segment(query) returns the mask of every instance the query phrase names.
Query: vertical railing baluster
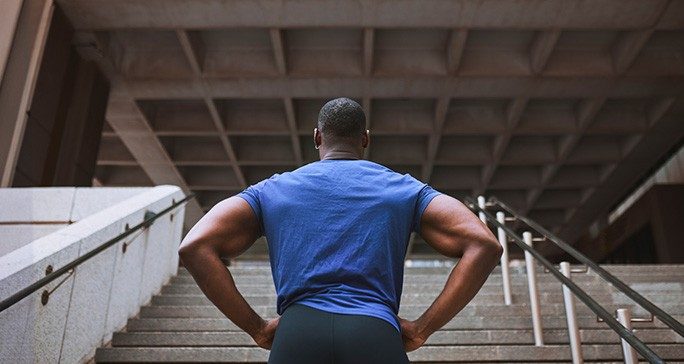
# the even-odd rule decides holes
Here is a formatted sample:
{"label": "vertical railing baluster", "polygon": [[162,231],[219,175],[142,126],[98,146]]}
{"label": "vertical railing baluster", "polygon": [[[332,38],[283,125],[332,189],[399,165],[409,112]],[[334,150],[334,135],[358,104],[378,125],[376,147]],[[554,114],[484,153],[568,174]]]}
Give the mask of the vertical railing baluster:
{"label": "vertical railing baluster", "polygon": [[[483,210],[486,208],[486,201],[484,196],[478,196],[477,201],[479,207]],[[486,225],[487,225],[487,221],[484,212],[480,211],[478,214],[479,217],[482,222]]]}
{"label": "vertical railing baluster", "polygon": [[[574,302],[574,297],[568,286],[562,285],[563,296],[566,314],[567,324],[573,363],[574,364],[580,364],[584,363],[581,348],[581,344]],[[571,277],[571,273],[570,264],[567,262],[560,262],[560,269],[562,274],[570,279]]]}
{"label": "vertical railing baluster", "polygon": [[[633,347],[629,343],[623,339],[620,340],[622,345],[624,360],[625,364],[637,364],[638,362],[637,354]],[[632,327],[631,320],[632,318],[630,309],[626,308],[617,310],[617,319],[627,330],[632,331]]]}
{"label": "vertical railing baluster", "polygon": [[[510,283],[509,264],[508,247],[507,240],[508,238],[503,228],[497,227],[497,233],[499,242],[502,246],[503,252],[500,259],[502,279],[503,285],[504,301],[507,306],[512,304],[511,290]],[[504,212],[497,212],[496,216],[498,223],[505,224],[505,216]]]}
{"label": "vertical railing baluster", "polygon": [[[533,331],[535,343],[535,346],[544,346],[543,339],[541,322],[540,305],[536,279],[536,269],[533,257],[528,251],[525,251],[526,271],[527,273],[530,303],[533,327]],[[527,231],[523,233],[523,240],[528,246],[532,246],[532,237],[531,233]]]}

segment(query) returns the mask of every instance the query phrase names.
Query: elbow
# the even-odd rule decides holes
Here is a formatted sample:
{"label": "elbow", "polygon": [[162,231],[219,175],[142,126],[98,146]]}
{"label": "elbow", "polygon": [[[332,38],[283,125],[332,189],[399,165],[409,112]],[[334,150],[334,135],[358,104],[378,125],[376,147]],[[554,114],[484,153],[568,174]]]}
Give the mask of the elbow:
{"label": "elbow", "polygon": [[503,253],[503,248],[496,239],[488,238],[482,245],[485,254],[496,264],[500,259]]}
{"label": "elbow", "polygon": [[496,260],[499,260],[503,254],[504,250],[502,246],[500,245],[498,241],[494,240],[494,250],[493,254],[495,255]]}
{"label": "elbow", "polygon": [[199,242],[192,240],[183,240],[178,248],[178,252],[179,258],[183,263],[185,265],[196,256],[199,250],[200,246]]}
{"label": "elbow", "polygon": [[490,261],[495,263],[499,261],[503,253],[503,248],[496,238],[491,234],[486,234],[480,239],[480,243],[477,245],[480,255]]}

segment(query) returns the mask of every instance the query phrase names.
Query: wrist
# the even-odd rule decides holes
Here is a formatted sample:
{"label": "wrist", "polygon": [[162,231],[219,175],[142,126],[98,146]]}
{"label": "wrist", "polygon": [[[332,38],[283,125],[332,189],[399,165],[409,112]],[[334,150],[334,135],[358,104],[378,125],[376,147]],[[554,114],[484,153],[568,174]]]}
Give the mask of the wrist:
{"label": "wrist", "polygon": [[413,322],[416,326],[416,332],[419,337],[426,339],[434,333],[434,331],[430,326],[426,319],[422,316],[417,319]]}
{"label": "wrist", "polygon": [[258,321],[247,330],[245,330],[252,338],[256,338],[264,331],[262,330],[266,327],[267,321],[260,317],[258,317]]}

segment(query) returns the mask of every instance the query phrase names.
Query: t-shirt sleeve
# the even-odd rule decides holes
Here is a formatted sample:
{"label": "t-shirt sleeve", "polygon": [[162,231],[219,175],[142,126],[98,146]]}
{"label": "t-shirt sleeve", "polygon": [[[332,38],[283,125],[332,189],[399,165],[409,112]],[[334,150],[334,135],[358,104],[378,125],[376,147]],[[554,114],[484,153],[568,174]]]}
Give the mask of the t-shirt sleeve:
{"label": "t-shirt sleeve", "polygon": [[259,184],[252,185],[248,187],[236,195],[246,201],[250,206],[254,212],[258,220],[259,225],[263,232],[262,215],[262,210],[261,206],[260,195],[262,183],[257,183]]}
{"label": "t-shirt sleeve", "polygon": [[420,224],[422,216],[429,203],[431,202],[433,198],[441,194],[442,193],[434,189],[430,186],[426,184],[419,192],[415,208],[413,225],[413,229],[411,229],[417,233],[420,233]]}

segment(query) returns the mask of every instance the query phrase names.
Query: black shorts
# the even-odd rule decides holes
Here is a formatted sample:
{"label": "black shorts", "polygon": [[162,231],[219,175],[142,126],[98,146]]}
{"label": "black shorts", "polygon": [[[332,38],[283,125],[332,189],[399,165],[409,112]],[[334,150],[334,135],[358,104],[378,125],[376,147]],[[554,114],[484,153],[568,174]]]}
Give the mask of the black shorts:
{"label": "black shorts", "polygon": [[298,363],[302,364],[315,363],[355,364],[370,363],[378,364],[387,363],[409,363],[408,358],[403,346],[401,335],[392,324],[382,319],[364,315],[335,314],[327,312],[299,304],[291,304],[283,314],[276,331],[268,362],[270,364],[281,364]]}

